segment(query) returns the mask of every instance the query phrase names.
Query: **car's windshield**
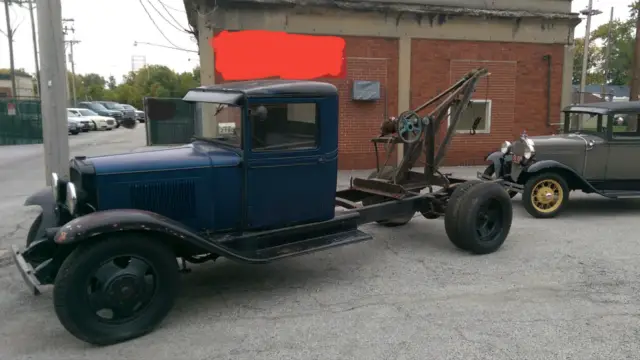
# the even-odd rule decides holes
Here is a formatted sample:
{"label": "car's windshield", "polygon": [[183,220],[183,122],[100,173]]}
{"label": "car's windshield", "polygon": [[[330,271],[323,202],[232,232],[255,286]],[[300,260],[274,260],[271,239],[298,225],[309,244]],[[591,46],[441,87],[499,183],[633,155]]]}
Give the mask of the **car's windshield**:
{"label": "car's windshield", "polygon": [[117,106],[117,104],[113,103],[102,103],[104,104],[102,105],[108,109],[113,110],[120,110],[123,108]]}
{"label": "car's windshield", "polygon": [[569,133],[587,133],[602,134],[606,133],[607,121],[608,117],[603,115],[596,114],[590,113],[570,113],[569,118]]}
{"label": "car's windshield", "polygon": [[136,110],[133,106],[126,104],[122,104],[121,106],[126,109],[129,110]]}
{"label": "car's windshield", "polygon": [[68,118],[71,117],[75,117],[76,115],[72,112],[68,110],[67,113]]}
{"label": "car's windshield", "polygon": [[92,103],[88,106],[93,110],[96,111],[105,111],[108,109],[103,106],[103,105],[96,103]]}
{"label": "car's windshield", "polygon": [[94,116],[98,114],[88,109],[79,109],[81,110],[76,110],[83,116]]}
{"label": "car's windshield", "polygon": [[217,143],[230,146],[237,148],[241,148],[242,110],[242,108],[238,106],[232,106],[224,104],[218,104],[214,113],[218,126],[218,136],[214,137],[204,137],[196,136],[195,138],[200,140],[216,142]]}

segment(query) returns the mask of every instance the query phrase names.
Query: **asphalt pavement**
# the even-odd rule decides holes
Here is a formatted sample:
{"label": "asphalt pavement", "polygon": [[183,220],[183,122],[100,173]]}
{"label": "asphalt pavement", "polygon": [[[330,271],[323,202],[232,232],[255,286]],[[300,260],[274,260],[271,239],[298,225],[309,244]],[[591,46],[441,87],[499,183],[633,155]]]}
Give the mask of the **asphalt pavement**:
{"label": "asphalt pavement", "polygon": [[[615,201],[574,193],[568,210],[558,219],[540,220],[530,218],[523,209],[518,195],[514,200],[515,217],[509,238],[501,250],[491,255],[474,256],[456,250],[447,239],[442,220],[427,220],[418,215],[407,226],[391,229],[369,224],[363,228],[375,236],[372,241],[255,267],[224,260],[193,267],[193,272],[183,276],[184,285],[175,309],[157,331],[133,341],[102,348],[86,345],[66,332],[55,317],[49,288],[40,298],[31,296],[12,263],[0,261],[0,360],[107,359],[297,359],[363,359],[519,359],[637,359],[640,351],[639,269],[640,247],[636,223],[640,210],[640,201]],[[26,232],[38,211],[21,206],[26,196],[45,185],[41,146],[0,147],[0,250],[12,244],[23,244]],[[72,155],[92,155],[137,151],[145,145],[143,128],[84,134],[71,138]],[[472,178],[477,168],[455,168],[446,170]],[[350,175],[360,175],[364,172],[341,172],[339,180],[345,186]]]}

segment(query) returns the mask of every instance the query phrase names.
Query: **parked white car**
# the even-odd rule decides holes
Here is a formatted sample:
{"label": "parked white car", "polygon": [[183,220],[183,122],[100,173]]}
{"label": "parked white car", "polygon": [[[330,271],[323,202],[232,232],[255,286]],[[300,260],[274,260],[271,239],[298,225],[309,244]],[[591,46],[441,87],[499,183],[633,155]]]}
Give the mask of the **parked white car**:
{"label": "parked white car", "polygon": [[81,131],[83,132],[87,132],[91,130],[92,126],[92,122],[88,119],[82,117],[78,117],[74,115],[76,114],[70,111],[67,111],[67,116],[68,122],[72,122],[76,124],[76,128]]}
{"label": "parked white car", "polygon": [[81,108],[68,108],[68,111],[72,113],[76,117],[82,118],[91,121],[93,130],[111,130],[115,128],[117,124],[115,119],[111,117],[101,116],[89,109]]}

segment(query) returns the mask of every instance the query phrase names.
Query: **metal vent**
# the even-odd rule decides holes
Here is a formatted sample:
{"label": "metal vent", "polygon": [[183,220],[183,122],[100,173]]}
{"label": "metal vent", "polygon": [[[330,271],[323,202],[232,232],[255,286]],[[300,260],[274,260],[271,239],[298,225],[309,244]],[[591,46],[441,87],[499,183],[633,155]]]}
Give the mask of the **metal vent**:
{"label": "metal vent", "polygon": [[182,219],[186,219],[195,217],[196,211],[196,199],[195,184],[193,180],[176,180],[171,181],[151,183],[133,184],[130,187],[131,204],[133,208],[154,212],[177,220]]}

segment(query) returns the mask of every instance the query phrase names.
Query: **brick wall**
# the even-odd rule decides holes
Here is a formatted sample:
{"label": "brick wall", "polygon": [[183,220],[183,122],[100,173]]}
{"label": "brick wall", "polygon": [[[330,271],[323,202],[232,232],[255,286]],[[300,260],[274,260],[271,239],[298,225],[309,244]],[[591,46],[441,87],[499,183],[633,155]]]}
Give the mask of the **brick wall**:
{"label": "brick wall", "polygon": [[[558,127],[547,127],[547,63],[542,57],[548,54],[552,55],[551,123],[558,122],[562,84],[563,45],[454,41],[422,39],[413,39],[412,44],[411,75],[411,107],[416,107],[439,92],[447,88],[468,70],[478,67],[487,67],[492,74],[488,79],[482,79],[473,98],[480,100],[490,99],[492,103],[491,126],[489,134],[456,134],[450,146],[444,165],[467,165],[484,164],[483,157],[490,151],[497,149],[504,140],[514,140],[525,128],[530,135],[547,134],[555,131]],[[344,37],[346,43],[347,79],[318,79],[332,83],[338,87],[340,95],[339,134],[339,169],[369,169],[375,166],[375,156],[370,139],[378,134],[380,124],[386,116],[396,116],[398,112],[398,40],[372,37]],[[351,88],[354,80],[375,80],[381,82],[382,99],[375,102],[355,102],[351,100]],[[217,83],[225,82],[217,71],[214,78]],[[442,128],[442,134],[446,128],[446,124]]]}
{"label": "brick wall", "polygon": [[484,164],[483,157],[490,151],[496,150],[504,140],[513,141],[525,128],[530,135],[549,134],[557,128],[547,127],[547,62],[542,58],[549,53],[552,57],[552,78],[551,95],[552,123],[558,122],[562,84],[563,45],[450,41],[418,39],[412,41],[411,107],[416,107],[440,91],[444,90],[470,69],[478,67],[487,67],[492,76],[480,80],[477,89],[472,98],[482,100],[488,99],[492,101],[491,127],[489,134],[456,134],[451,142],[444,165],[471,165]]}

